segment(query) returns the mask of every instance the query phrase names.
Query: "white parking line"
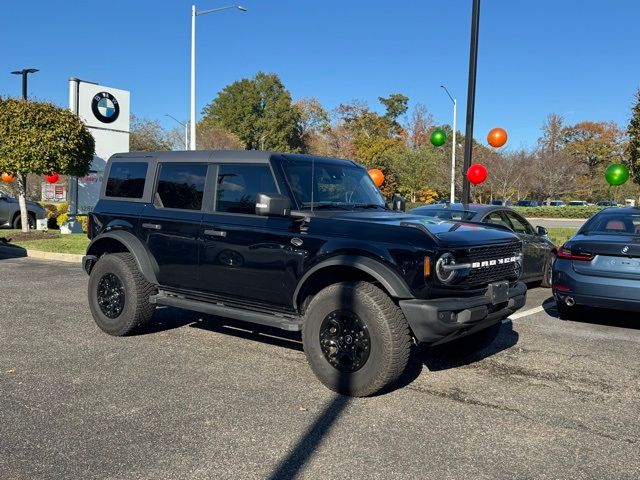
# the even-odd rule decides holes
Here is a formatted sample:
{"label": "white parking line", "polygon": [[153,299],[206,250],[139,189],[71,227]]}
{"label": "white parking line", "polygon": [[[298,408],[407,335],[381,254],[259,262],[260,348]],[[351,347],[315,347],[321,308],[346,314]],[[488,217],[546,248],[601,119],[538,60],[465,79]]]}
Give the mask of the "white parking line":
{"label": "white parking line", "polygon": [[507,319],[503,320],[503,323],[508,321],[517,319],[521,318],[538,313],[539,313],[545,310],[546,309],[542,306],[538,306],[538,307],[533,308],[519,312],[516,313],[508,317]]}

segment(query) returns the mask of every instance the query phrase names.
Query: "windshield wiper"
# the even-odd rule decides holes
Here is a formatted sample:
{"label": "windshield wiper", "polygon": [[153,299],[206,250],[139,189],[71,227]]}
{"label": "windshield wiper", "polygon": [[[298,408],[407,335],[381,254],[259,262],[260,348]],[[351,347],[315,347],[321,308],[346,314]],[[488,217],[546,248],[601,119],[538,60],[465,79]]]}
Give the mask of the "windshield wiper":
{"label": "windshield wiper", "polygon": [[353,204],[349,204],[334,202],[304,202],[302,205],[303,208],[313,208],[314,210],[323,209],[333,209],[352,210],[354,206]]}
{"label": "windshield wiper", "polygon": [[380,208],[385,210],[389,209],[384,205],[376,204],[370,203],[372,204],[360,203],[356,203],[358,204],[354,204],[354,208],[364,208],[369,209]]}

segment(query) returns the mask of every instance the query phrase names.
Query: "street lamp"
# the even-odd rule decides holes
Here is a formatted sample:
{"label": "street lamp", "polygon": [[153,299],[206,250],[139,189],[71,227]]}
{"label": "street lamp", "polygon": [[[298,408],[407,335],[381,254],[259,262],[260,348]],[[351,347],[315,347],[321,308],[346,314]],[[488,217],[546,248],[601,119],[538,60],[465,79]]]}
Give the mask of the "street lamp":
{"label": "street lamp", "polygon": [[453,103],[453,126],[452,149],[451,179],[450,192],[450,203],[455,203],[455,176],[456,154],[456,126],[457,104],[457,100],[453,98],[446,86],[442,85],[441,86],[449,97]]}
{"label": "street lamp", "polygon": [[31,73],[35,73],[39,71],[38,69],[32,68],[27,68],[29,69],[25,69],[18,71],[12,71],[11,74],[20,75],[22,75],[22,96],[24,100],[27,100],[27,75]]}
{"label": "street lamp", "polygon": [[195,25],[196,25],[195,21],[197,16],[220,12],[225,10],[236,9],[243,12],[247,12],[247,9],[239,5],[235,5],[205,10],[197,12],[195,5],[192,5],[191,26],[192,24],[191,41],[191,75],[190,116],[190,150],[196,150],[196,130],[195,95]]}
{"label": "street lamp", "polygon": [[185,131],[184,142],[184,149],[188,151],[188,124],[182,122],[173,116],[169,114],[164,115],[172,119],[184,127]]}

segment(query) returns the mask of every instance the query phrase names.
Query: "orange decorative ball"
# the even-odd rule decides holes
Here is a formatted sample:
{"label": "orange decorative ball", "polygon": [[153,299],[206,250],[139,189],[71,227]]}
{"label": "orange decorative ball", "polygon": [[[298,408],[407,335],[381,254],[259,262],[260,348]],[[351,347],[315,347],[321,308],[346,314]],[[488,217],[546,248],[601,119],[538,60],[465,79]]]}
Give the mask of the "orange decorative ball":
{"label": "orange decorative ball", "polygon": [[3,182],[9,183],[13,182],[15,177],[13,175],[6,173],[2,173],[2,174],[0,177],[1,178]]}
{"label": "orange decorative ball", "polygon": [[373,168],[375,169],[370,169],[368,172],[374,183],[377,187],[380,187],[383,183],[385,178],[383,173],[381,170],[377,169]]}
{"label": "orange decorative ball", "polygon": [[493,128],[488,134],[487,138],[487,142],[493,147],[497,148],[501,147],[506,144],[508,137],[506,130],[502,128]]}

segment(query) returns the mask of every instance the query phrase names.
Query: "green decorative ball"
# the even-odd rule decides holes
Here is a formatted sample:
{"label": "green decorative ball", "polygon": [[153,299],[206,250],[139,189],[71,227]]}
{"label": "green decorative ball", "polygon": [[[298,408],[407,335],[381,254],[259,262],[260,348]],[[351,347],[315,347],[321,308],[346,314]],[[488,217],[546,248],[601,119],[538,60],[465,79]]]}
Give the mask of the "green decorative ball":
{"label": "green decorative ball", "polygon": [[432,133],[430,137],[430,141],[434,146],[439,147],[443,145],[446,141],[446,135],[444,131],[440,129],[435,129]]}
{"label": "green decorative ball", "polygon": [[612,186],[619,186],[625,183],[629,178],[629,168],[622,164],[611,164],[605,171],[605,178],[608,184]]}

